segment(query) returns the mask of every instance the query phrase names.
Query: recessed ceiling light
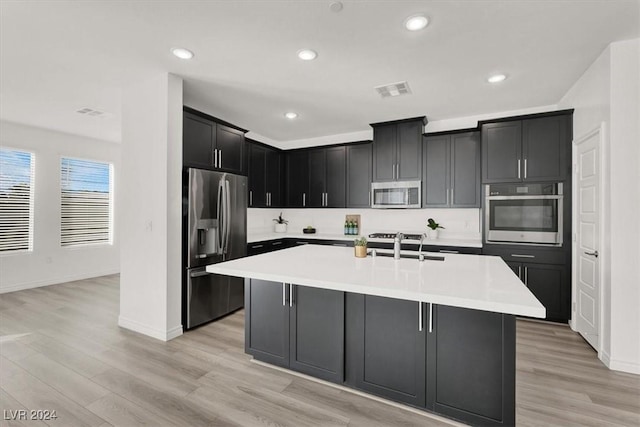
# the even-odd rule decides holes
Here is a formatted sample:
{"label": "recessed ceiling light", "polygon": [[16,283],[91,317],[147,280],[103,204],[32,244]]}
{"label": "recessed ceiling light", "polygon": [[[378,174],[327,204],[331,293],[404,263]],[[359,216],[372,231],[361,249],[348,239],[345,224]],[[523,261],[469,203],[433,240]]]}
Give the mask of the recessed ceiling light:
{"label": "recessed ceiling light", "polygon": [[427,17],[423,15],[413,15],[405,20],[405,26],[407,30],[412,31],[418,31],[426,27],[429,22]]}
{"label": "recessed ceiling light", "polygon": [[285,117],[288,119],[292,120],[298,117],[298,114],[294,112],[287,112],[286,114],[285,112]]}
{"label": "recessed ceiling light", "polygon": [[501,82],[505,80],[507,76],[504,74],[496,74],[491,76],[486,80],[490,83],[497,83]]}
{"label": "recessed ceiling light", "polygon": [[317,57],[317,53],[314,51],[310,49],[302,49],[297,52],[297,56],[302,60],[308,61],[313,60]]}
{"label": "recessed ceiling light", "polygon": [[181,59],[189,59],[193,58],[194,54],[193,52],[187,49],[183,48],[172,48],[171,51],[175,56]]}

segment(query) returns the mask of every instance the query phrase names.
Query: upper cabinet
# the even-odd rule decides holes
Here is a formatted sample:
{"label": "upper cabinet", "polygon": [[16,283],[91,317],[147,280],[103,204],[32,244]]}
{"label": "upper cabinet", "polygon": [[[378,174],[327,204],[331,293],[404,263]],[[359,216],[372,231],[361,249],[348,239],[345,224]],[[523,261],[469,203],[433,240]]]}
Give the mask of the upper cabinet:
{"label": "upper cabinet", "polygon": [[482,182],[489,183],[534,181],[561,181],[565,180],[570,169],[569,158],[571,139],[571,115],[564,114],[519,120],[482,124]]}
{"label": "upper cabinet", "polygon": [[263,145],[250,140],[248,146],[249,156],[249,207],[280,207],[283,205],[282,190],[282,154],[280,150]]}
{"label": "upper cabinet", "polygon": [[345,185],[346,177],[346,150],[344,146],[315,149],[309,150],[309,199],[306,206],[311,207],[345,207],[345,198],[346,189]]}
{"label": "upper cabinet", "polygon": [[425,116],[394,122],[371,124],[374,129],[373,152],[373,182],[390,181],[420,180],[422,173],[422,133],[426,120]]}
{"label": "upper cabinet", "polygon": [[240,174],[246,174],[245,166],[245,130],[217,121],[207,115],[185,107],[183,115],[183,166],[225,171]]}
{"label": "upper cabinet", "polygon": [[309,186],[309,155],[308,150],[294,150],[286,152],[286,206],[293,208],[304,207],[308,206]]}
{"label": "upper cabinet", "polygon": [[480,160],[480,132],[470,131],[425,136],[423,144],[423,207],[444,207],[467,208],[481,206]]}
{"label": "upper cabinet", "polygon": [[366,143],[350,144],[346,146],[347,165],[346,172],[347,176],[346,195],[346,206],[350,208],[368,208],[371,204],[372,157],[372,144],[368,142]]}

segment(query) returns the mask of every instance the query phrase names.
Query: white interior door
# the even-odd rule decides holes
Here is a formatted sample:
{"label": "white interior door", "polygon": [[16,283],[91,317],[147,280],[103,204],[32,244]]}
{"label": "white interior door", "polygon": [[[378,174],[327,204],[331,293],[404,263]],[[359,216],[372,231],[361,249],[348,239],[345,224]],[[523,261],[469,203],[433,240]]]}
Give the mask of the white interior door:
{"label": "white interior door", "polygon": [[599,351],[600,309],[601,300],[600,283],[600,261],[598,251],[600,247],[600,142],[602,131],[599,129],[586,135],[576,142],[576,157],[577,165],[576,188],[576,255],[574,259],[576,260],[575,328],[595,350]]}

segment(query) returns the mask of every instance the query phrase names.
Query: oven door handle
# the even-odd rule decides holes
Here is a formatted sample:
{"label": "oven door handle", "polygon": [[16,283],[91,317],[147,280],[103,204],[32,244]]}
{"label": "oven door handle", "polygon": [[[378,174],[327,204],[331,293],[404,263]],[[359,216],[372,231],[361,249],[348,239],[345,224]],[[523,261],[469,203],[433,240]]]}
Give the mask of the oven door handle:
{"label": "oven door handle", "polygon": [[529,195],[525,196],[487,196],[486,199],[490,201],[497,200],[562,200],[564,196],[562,195]]}

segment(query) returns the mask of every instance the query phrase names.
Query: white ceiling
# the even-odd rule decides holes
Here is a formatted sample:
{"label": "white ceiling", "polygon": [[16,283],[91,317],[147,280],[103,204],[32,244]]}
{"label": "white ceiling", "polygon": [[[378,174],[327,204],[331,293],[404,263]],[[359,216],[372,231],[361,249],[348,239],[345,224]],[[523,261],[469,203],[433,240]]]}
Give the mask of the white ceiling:
{"label": "white ceiling", "polygon": [[[431,121],[555,104],[611,41],[640,37],[640,0],[434,1],[344,1],[341,13],[329,11],[330,1],[0,1],[0,115],[2,119],[113,141],[120,141],[121,90],[152,73],[171,72],[184,77],[185,104],[204,109],[211,114],[279,142],[367,130],[369,123],[423,115]],[[372,87],[407,79],[414,94],[381,100]],[[420,11],[426,13],[432,22],[425,30],[410,33],[402,27],[405,18]],[[197,55],[190,61],[177,60],[168,50],[175,46],[190,48]],[[320,54],[314,62],[299,61],[295,52],[308,46]],[[74,112],[83,106],[111,113],[106,118],[90,118]],[[499,70],[510,77],[500,85],[488,85],[485,77]],[[294,122],[284,118],[283,113],[292,110],[300,115]]]}

